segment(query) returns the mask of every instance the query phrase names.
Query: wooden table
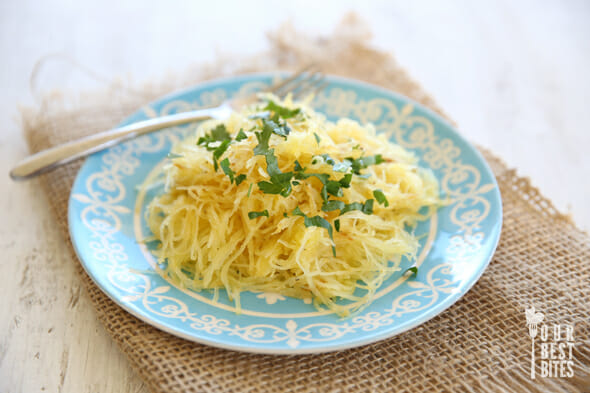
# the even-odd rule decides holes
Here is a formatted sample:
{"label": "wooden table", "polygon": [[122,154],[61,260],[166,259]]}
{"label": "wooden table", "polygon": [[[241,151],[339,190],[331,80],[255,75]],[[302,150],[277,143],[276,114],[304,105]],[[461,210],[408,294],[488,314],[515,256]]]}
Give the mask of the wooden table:
{"label": "wooden table", "polygon": [[[35,181],[15,184],[8,179],[9,168],[28,153],[18,125],[18,104],[33,104],[28,85],[33,64],[45,53],[60,51],[109,78],[129,72],[138,81],[172,70],[182,71],[188,64],[212,59],[216,53],[247,53],[265,48],[264,32],[290,17],[296,25],[311,32],[329,32],[346,10],[355,9],[355,5],[336,0],[324,1],[320,10],[314,0],[290,4],[232,1],[226,6],[211,10],[190,1],[175,2],[175,7],[159,1],[147,6],[140,0],[126,2],[124,7],[113,1],[73,2],[63,0],[53,2],[22,1],[0,3],[0,119],[0,176],[2,219],[0,230],[0,252],[3,258],[0,277],[0,392],[143,392],[147,390],[98,322],[75,275],[72,261],[67,254],[66,245],[57,233],[45,199]],[[534,183],[564,211],[571,211],[580,226],[590,230],[590,161],[587,150],[590,145],[590,95],[590,26],[587,22],[590,3],[583,1],[540,3],[529,1],[515,3],[507,0],[482,3],[464,1],[436,2],[420,7],[410,2],[376,1],[356,10],[370,22],[376,46],[395,52],[401,63],[430,91],[469,139],[493,150]],[[63,64],[52,64],[40,75],[45,87],[65,87],[79,91],[95,83]],[[233,41],[238,30],[240,41]]]}

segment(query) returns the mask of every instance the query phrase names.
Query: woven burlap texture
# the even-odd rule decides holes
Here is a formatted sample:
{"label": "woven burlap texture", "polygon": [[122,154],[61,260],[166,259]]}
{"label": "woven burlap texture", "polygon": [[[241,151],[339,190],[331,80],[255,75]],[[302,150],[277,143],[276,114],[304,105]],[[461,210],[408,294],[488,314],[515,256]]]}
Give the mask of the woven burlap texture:
{"label": "woven burlap texture", "polygon": [[[169,335],[137,319],[120,308],[98,289],[78,264],[80,274],[100,320],[152,392],[351,392],[380,391],[384,392],[501,391],[517,392],[540,391],[564,392],[585,391],[590,384],[590,323],[590,240],[532,186],[488,152],[483,151],[497,178],[503,199],[504,219],[501,240],[491,264],[473,289],[445,312],[419,327],[395,337],[356,349],[317,355],[278,356],[246,354],[204,346]],[[364,24],[351,15],[343,20],[330,37],[309,38],[287,24],[269,36],[271,47],[269,51],[245,58],[225,57],[211,65],[195,67],[182,76],[169,76],[162,82],[131,89],[128,83],[118,82],[103,91],[72,98],[58,93],[46,95],[37,107],[23,110],[23,127],[32,152],[84,135],[107,129],[155,98],[178,88],[193,85],[205,79],[244,72],[295,68],[314,61],[327,73],[357,78],[402,93],[444,115],[431,98],[408,75],[390,55],[373,49],[367,43],[371,37]],[[530,344],[524,310],[533,305],[545,314],[546,321],[575,324],[574,378],[530,378]],[[66,219],[69,191],[79,166],[78,162],[45,175],[40,180],[65,237],[69,240]]]}

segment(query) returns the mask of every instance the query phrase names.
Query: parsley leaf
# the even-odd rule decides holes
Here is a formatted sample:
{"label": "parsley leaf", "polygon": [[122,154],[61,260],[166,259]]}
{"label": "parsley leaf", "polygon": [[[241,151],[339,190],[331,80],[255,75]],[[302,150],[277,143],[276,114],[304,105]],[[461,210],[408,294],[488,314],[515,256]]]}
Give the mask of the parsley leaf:
{"label": "parsley leaf", "polygon": [[[304,219],[304,223],[305,227],[310,227],[312,226],[319,227],[323,228],[327,230],[331,240],[333,241],[333,230],[331,224],[325,219],[320,216],[309,217],[305,216]],[[334,246],[332,246],[333,255],[336,256],[336,251]]]}
{"label": "parsley leaf", "polygon": [[404,275],[409,271],[413,273],[410,275],[416,275],[418,272],[418,268],[415,266],[413,266],[405,270],[402,274]]}
{"label": "parsley leaf", "polygon": [[272,112],[279,117],[285,119],[291,118],[297,116],[301,112],[301,108],[291,109],[281,106],[270,100],[269,100],[266,106],[263,110]]}
{"label": "parsley leaf", "polygon": [[215,171],[217,171],[217,161],[223,154],[228,148],[231,142],[231,140],[227,139],[222,142],[213,152],[213,156]]}
{"label": "parsley leaf", "polygon": [[250,183],[250,184],[247,195],[248,199],[250,197],[253,185],[253,183]]}
{"label": "parsley leaf", "polygon": [[352,178],[352,174],[346,174],[339,182],[342,188],[349,188]]}
{"label": "parsley leaf", "polygon": [[227,130],[225,125],[223,124],[218,124],[211,132],[211,136],[214,140],[219,141],[221,141],[227,139],[231,139],[231,137]]}
{"label": "parsley leaf", "polygon": [[370,200],[365,201],[362,211],[365,214],[369,215],[373,213],[373,209],[374,201],[373,199],[368,199]]}
{"label": "parsley leaf", "polygon": [[255,134],[258,141],[258,145],[253,150],[255,155],[264,155],[269,147],[268,143],[272,134],[272,128],[264,126],[261,132],[256,132]]}
{"label": "parsley leaf", "polygon": [[319,173],[311,173],[307,174],[303,174],[303,175],[302,179],[306,179],[310,177],[316,177],[321,183],[325,185],[329,180],[329,174]]}
{"label": "parsley leaf", "polygon": [[278,160],[276,156],[274,154],[274,149],[269,149],[265,154],[265,158],[267,166],[267,172],[271,178],[277,175],[283,174],[282,173],[278,166]]}
{"label": "parsley leaf", "polygon": [[283,193],[284,186],[280,184],[271,183],[266,181],[262,181],[257,183],[259,189],[263,192],[267,194],[281,194],[282,191]]}
{"label": "parsley leaf", "polygon": [[328,193],[332,195],[338,197],[342,197],[343,193],[341,185],[339,181],[335,181],[329,180],[325,185],[325,187]]}
{"label": "parsley leaf", "polygon": [[247,136],[243,130],[244,129],[240,129],[240,130],[237,135],[236,134],[235,140],[239,142],[240,141],[244,139],[247,139]]}
{"label": "parsley leaf", "polygon": [[318,134],[314,132],[314,136],[319,147],[321,140],[321,139]]}
{"label": "parsley leaf", "polygon": [[292,213],[290,214],[304,217],[307,216],[302,212],[298,206],[292,211]]}
{"label": "parsley leaf", "polygon": [[224,173],[230,178],[230,182],[233,183],[234,181],[234,173],[230,167],[230,163],[228,158],[223,159],[219,164],[221,167]]}
{"label": "parsley leaf", "polygon": [[380,154],[376,154],[378,155],[361,157],[357,159],[351,158],[347,158],[351,163],[352,170],[354,174],[360,175],[360,170],[368,167],[368,166],[381,164],[385,161]]}
{"label": "parsley leaf", "polygon": [[387,207],[389,206],[389,203],[384,194],[382,190],[378,189],[377,189],[373,191],[373,194],[378,203],[379,203]]}
{"label": "parsley leaf", "polygon": [[343,201],[335,200],[331,200],[329,201],[325,201],[322,206],[322,211],[328,212],[331,211],[337,210],[341,210],[345,207],[345,203]]}
{"label": "parsley leaf", "polygon": [[231,137],[226,128],[224,124],[219,124],[207,134],[204,136],[199,138],[197,145],[201,145],[203,144],[209,149],[208,145],[213,142],[231,140]]}
{"label": "parsley leaf", "polygon": [[297,172],[304,172],[305,170],[306,169],[302,167],[298,161],[299,160],[295,160],[294,167],[294,171]]}
{"label": "parsley leaf", "polygon": [[265,157],[267,166],[267,172],[270,177],[271,182],[263,181],[258,183],[259,188],[265,193],[274,194],[279,194],[286,197],[290,194],[292,189],[291,180],[293,176],[293,172],[287,172],[285,173],[281,172],[278,166],[278,161],[274,153],[274,149],[270,149],[265,153]]}
{"label": "parsley leaf", "polygon": [[337,232],[341,231],[340,230],[340,221],[341,220],[338,219],[334,220],[334,226]]}
{"label": "parsley leaf", "polygon": [[341,215],[354,210],[360,211],[365,214],[369,215],[373,213],[373,209],[374,201],[373,199],[368,199],[364,204],[360,202],[355,202],[348,204],[345,205],[343,209],[341,209],[340,214]]}
{"label": "parsley leaf", "polygon": [[241,174],[236,177],[235,178],[235,182],[236,186],[240,185],[246,178],[246,176],[245,174]]}
{"label": "parsley leaf", "polygon": [[346,204],[344,207],[340,212],[340,215],[342,215],[348,212],[356,210],[361,211],[363,210],[364,204],[359,202],[352,202],[354,203]]}
{"label": "parsley leaf", "polygon": [[[308,217],[301,211],[299,207],[296,207],[291,214],[293,215],[300,216],[304,217],[304,223],[305,227],[309,227],[314,226],[323,228],[327,230],[331,240],[333,241],[333,230],[331,224],[327,220],[320,216]],[[334,246],[332,246],[333,255],[336,256],[336,251]]]}
{"label": "parsley leaf", "polygon": [[336,161],[327,154],[323,154],[319,155],[316,155],[312,160],[312,164],[314,165],[318,162],[318,158],[316,157],[321,157],[325,163],[332,166],[336,164]]}
{"label": "parsley leaf", "polygon": [[265,217],[269,217],[268,209],[267,211],[266,209],[262,211],[252,211],[248,213],[248,216],[251,220],[256,218],[264,216]]}
{"label": "parsley leaf", "polygon": [[272,120],[264,120],[263,118],[263,128],[266,127],[270,127],[273,133],[274,133],[286,139],[290,132],[290,128],[286,125],[286,123],[281,124]]}

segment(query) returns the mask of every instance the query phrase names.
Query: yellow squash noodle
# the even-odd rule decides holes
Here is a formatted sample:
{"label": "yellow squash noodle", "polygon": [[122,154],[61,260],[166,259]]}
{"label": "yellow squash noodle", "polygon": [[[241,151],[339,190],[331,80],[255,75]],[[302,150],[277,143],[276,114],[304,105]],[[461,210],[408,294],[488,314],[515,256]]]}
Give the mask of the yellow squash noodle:
{"label": "yellow squash noodle", "polygon": [[[431,171],[417,166],[415,156],[376,132],[372,125],[363,126],[350,119],[329,122],[305,104],[270,97],[281,107],[301,110],[297,115],[281,121],[291,130],[286,138],[273,133],[267,147],[273,149],[280,171],[284,173],[293,172],[296,160],[309,173],[324,173],[337,182],[353,169],[337,170],[333,163],[347,163],[364,157],[380,155],[384,162],[367,166],[353,175],[348,188],[341,188],[341,196],[328,195],[330,199],[349,204],[375,199],[374,190],[380,190],[387,202],[374,200],[372,215],[357,209],[341,214],[338,210],[322,211],[326,193],[322,194],[323,182],[319,177],[291,178],[292,191],[286,196],[262,192],[258,182],[271,182],[265,154],[255,155],[254,150],[260,142],[255,132],[261,132],[263,120],[252,117],[264,108],[264,102],[234,113],[225,122],[211,121],[201,123],[196,134],[173,148],[171,161],[165,165],[166,191],[152,200],[147,209],[146,215],[149,227],[160,244],[155,252],[167,274],[176,285],[194,290],[224,288],[240,311],[240,292],[245,291],[271,292],[302,299],[312,299],[316,307],[328,309],[343,317],[357,311],[368,304],[382,283],[399,269],[401,257],[415,258],[419,242],[410,229],[429,216],[419,212],[425,206],[432,213],[440,203],[438,184]],[[197,141],[221,124],[231,136],[231,142],[221,156],[214,158],[212,151],[222,142],[213,142],[208,149]],[[331,225],[333,237],[325,227],[304,225],[305,218],[292,212],[297,208],[307,217],[319,216]],[[242,182],[233,181],[219,165],[226,157],[234,177],[246,175]],[[266,211],[269,216],[250,217],[249,213]]]}

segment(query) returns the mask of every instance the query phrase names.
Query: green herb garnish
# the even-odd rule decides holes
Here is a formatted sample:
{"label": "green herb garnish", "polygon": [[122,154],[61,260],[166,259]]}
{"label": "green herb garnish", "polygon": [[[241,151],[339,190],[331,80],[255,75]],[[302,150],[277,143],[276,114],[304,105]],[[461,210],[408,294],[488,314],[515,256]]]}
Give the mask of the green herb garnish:
{"label": "green herb garnish", "polygon": [[210,149],[208,145],[211,143],[220,141],[231,140],[231,137],[226,128],[225,124],[220,124],[210,131],[210,133],[198,139],[197,145],[201,145],[204,144],[208,150]]}
{"label": "green herb garnish", "polygon": [[[333,230],[331,224],[325,219],[320,216],[309,217],[305,216],[304,219],[304,223],[305,227],[309,227],[313,226],[323,228],[327,230],[330,238],[333,242]],[[336,256],[335,246],[332,246],[333,255]]]}
{"label": "green herb garnish", "polygon": [[278,161],[274,153],[274,149],[271,149],[266,152],[265,156],[267,167],[267,172],[270,177],[270,182],[262,181],[257,183],[260,190],[268,194],[279,194],[285,197],[289,195],[292,189],[291,180],[294,176],[294,172],[287,172],[285,173],[281,172],[278,166]]}
{"label": "green herb garnish", "polygon": [[345,205],[346,204],[342,201],[336,200],[328,200],[330,201],[325,201],[322,206],[322,211],[329,212],[329,211],[340,210],[344,209]]}
{"label": "green herb garnish", "polygon": [[404,275],[409,271],[413,273],[410,275],[416,275],[418,272],[418,268],[415,266],[413,266],[409,268],[404,271],[402,275]]}
{"label": "green herb garnish", "polygon": [[213,150],[213,158],[214,168],[217,172],[218,164],[217,162],[219,158],[220,158],[230,145],[231,141],[230,139],[225,139],[219,146]]}
{"label": "green herb garnish", "polygon": [[360,170],[372,165],[377,165],[386,162],[379,153],[378,155],[361,157],[357,159],[347,158],[351,163],[352,171],[357,175],[361,175]]}
{"label": "green herb garnish", "polygon": [[235,178],[235,182],[236,186],[238,186],[246,179],[246,175],[245,174],[241,174],[236,177]]}
{"label": "green herb garnish", "polygon": [[263,119],[263,127],[270,127],[273,133],[274,133],[286,139],[290,132],[290,128],[284,123],[282,124],[277,121]]}
{"label": "green herb garnish", "polygon": [[237,135],[236,134],[235,140],[239,142],[240,141],[248,138],[247,137],[247,136],[243,130],[244,129],[240,129],[240,130]]}
{"label": "green herb garnish", "polygon": [[387,207],[389,206],[389,203],[384,194],[382,190],[378,189],[377,189],[373,191],[373,194],[378,203],[379,203]]}
{"label": "green herb garnish", "polygon": [[224,173],[230,178],[230,182],[233,183],[234,181],[234,173],[232,169],[230,167],[230,163],[228,158],[226,158],[219,163]]}
{"label": "green herb garnish", "polygon": [[[359,211],[365,214],[372,214],[375,200],[386,208],[389,204],[382,190],[377,189],[372,192],[375,199],[369,199],[364,202],[347,203],[329,197],[343,197],[343,189],[351,186],[353,175],[366,179],[371,175],[360,172],[368,167],[386,162],[381,155],[365,156],[356,159],[349,157],[340,162],[326,154],[321,154],[313,157],[312,164],[316,164],[321,156],[323,162],[331,166],[333,171],[343,173],[343,177],[337,180],[327,173],[307,173],[307,169],[296,160],[292,171],[282,172],[278,164],[278,160],[269,144],[273,133],[287,140],[291,130],[285,120],[298,116],[301,112],[300,108],[290,109],[279,105],[269,100],[259,113],[249,117],[259,121],[249,132],[254,132],[258,143],[253,150],[254,155],[264,155],[269,180],[256,183],[262,193],[279,195],[286,197],[290,195],[293,187],[314,176],[322,184],[321,195],[323,202],[321,210],[325,212],[338,211],[340,216],[351,211]],[[232,169],[228,157],[220,161],[232,142],[232,138],[224,124],[219,124],[204,136],[199,138],[197,144],[202,145],[208,150],[213,152],[213,164],[216,171],[220,166],[231,182],[238,186],[247,179],[246,174],[236,175]],[[333,228],[339,233],[341,225],[340,219],[335,219],[333,225],[326,219],[318,215],[309,217],[297,206],[290,215],[304,217],[304,227],[317,227],[326,229],[333,243]],[[259,211],[248,212],[248,218],[269,217],[268,210]],[[241,128],[234,138],[238,142],[248,138],[245,131]],[[320,136],[314,132],[314,137],[319,147],[321,141]],[[250,198],[254,183],[250,183],[247,195]],[[413,267],[407,270],[416,273],[417,268]],[[358,143],[352,150],[361,149]],[[336,247],[332,246],[334,256],[336,256]],[[289,217],[286,211],[282,216]],[[169,157],[176,158],[172,153]]]}
{"label": "green herb garnish", "polygon": [[291,118],[297,116],[301,112],[301,108],[291,109],[281,106],[270,100],[269,100],[263,110],[273,112],[277,116],[283,119]]}
{"label": "green herb garnish", "polygon": [[269,146],[268,144],[273,131],[271,127],[263,126],[262,132],[255,132],[256,137],[258,141],[258,145],[254,149],[254,155],[264,155],[268,150]]}
{"label": "green herb garnish", "polygon": [[256,218],[264,216],[265,217],[269,217],[268,209],[267,211],[266,209],[262,211],[252,211],[248,213],[248,216],[251,220]]}
{"label": "green herb garnish", "polygon": [[368,200],[364,202],[366,203],[355,202],[348,204],[345,205],[343,209],[341,209],[340,214],[341,215],[354,210],[360,211],[365,214],[369,215],[373,213],[373,206],[374,202],[373,198]]}
{"label": "green herb garnish", "polygon": [[318,134],[314,132],[314,136],[316,141],[319,147],[321,140],[321,139]]}
{"label": "green herb garnish", "polygon": [[293,215],[305,217],[306,215],[302,212],[298,206],[292,211],[291,215],[292,214]]}

